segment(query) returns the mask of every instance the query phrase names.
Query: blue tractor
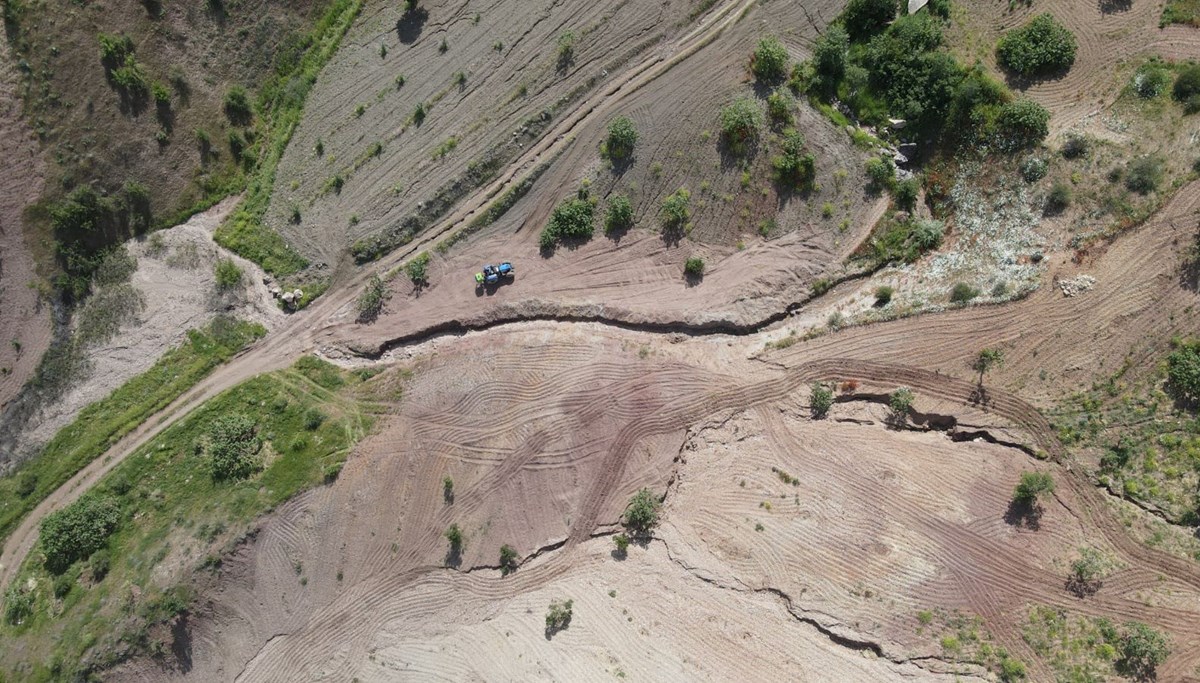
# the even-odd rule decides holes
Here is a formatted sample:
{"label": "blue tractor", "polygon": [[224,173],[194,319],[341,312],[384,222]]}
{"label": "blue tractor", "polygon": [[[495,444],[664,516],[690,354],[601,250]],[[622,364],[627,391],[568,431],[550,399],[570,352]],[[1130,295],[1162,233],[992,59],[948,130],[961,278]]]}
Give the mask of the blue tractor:
{"label": "blue tractor", "polygon": [[475,273],[475,279],[477,286],[493,286],[498,284],[503,280],[511,280],[515,275],[515,270],[510,262],[502,262],[498,267],[490,264],[484,266],[481,272]]}

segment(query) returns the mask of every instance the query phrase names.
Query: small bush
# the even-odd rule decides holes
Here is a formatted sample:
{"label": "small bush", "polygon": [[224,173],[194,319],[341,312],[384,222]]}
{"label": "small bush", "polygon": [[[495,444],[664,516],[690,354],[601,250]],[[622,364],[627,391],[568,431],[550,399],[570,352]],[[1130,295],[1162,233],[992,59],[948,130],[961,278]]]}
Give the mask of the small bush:
{"label": "small bush", "polygon": [[454,499],[454,482],[451,476],[447,476],[443,478],[442,487],[443,498],[446,503],[452,503]]}
{"label": "small bush", "polygon": [[965,282],[961,282],[954,285],[950,294],[950,302],[958,304],[967,303],[976,298],[981,294],[979,289]]}
{"label": "small bush", "polygon": [[739,153],[745,149],[746,145],[757,139],[758,133],[763,121],[763,113],[756,101],[747,97],[739,97],[721,110],[719,119],[723,138],[732,150]]}
{"label": "small bush", "polygon": [[632,497],[622,517],[622,523],[633,535],[646,535],[657,524],[661,503],[647,488],[643,488]]}
{"label": "small bush", "polygon": [[804,152],[806,141],[802,134],[793,130],[785,131],[781,154],[772,159],[772,164],[777,181],[799,190],[811,188],[815,177],[815,156]]}
{"label": "small bush", "polygon": [[105,545],[110,535],[120,523],[121,513],[119,504],[113,498],[96,494],[86,494],[75,502],[60,510],[47,515],[41,522],[39,541],[46,558],[46,567],[54,574],[63,573],[74,561],[86,559]]}
{"label": "small bush", "polygon": [[1041,14],[1022,28],[1010,31],[998,41],[997,54],[999,63],[1006,68],[1024,76],[1042,75],[1067,69],[1074,63],[1077,46],[1075,36],[1049,14]]}
{"label": "small bush", "polygon": [[1041,498],[1053,494],[1055,487],[1053,479],[1050,474],[1043,472],[1023,472],[1019,482],[1014,490],[1013,501],[1018,504],[1026,506],[1035,506]]}
{"label": "small bush", "polygon": [[1048,165],[1046,161],[1037,157],[1028,157],[1021,162],[1020,167],[1020,172],[1025,181],[1032,183],[1040,180],[1045,177],[1048,171]]}
{"label": "small bush", "polygon": [[231,259],[221,259],[216,264],[214,268],[214,274],[216,282],[216,286],[219,291],[226,291],[234,288],[240,285],[242,281],[243,273],[240,267]]}
{"label": "small bush", "polygon": [[1164,171],[1164,165],[1162,159],[1156,156],[1149,155],[1139,157],[1129,162],[1125,176],[1125,185],[1130,190],[1142,194],[1147,194],[1157,189],[1162,179]]}
{"label": "small bush", "polygon": [[574,32],[568,30],[559,35],[557,42],[557,53],[556,57],[557,67],[560,70],[566,70],[574,61],[574,49],[576,37]]}
{"label": "small bush", "polygon": [[876,307],[883,307],[888,305],[891,301],[894,294],[894,287],[883,285],[876,288],[874,292],[875,304]]}
{"label": "small bush", "polygon": [[1140,67],[1134,75],[1131,81],[1131,90],[1142,99],[1151,99],[1166,91],[1172,77],[1171,73],[1161,62],[1154,60]]}
{"label": "small bush", "polygon": [[373,275],[356,302],[356,306],[360,321],[370,321],[377,317],[381,311],[386,298],[387,291],[385,285],[378,275]]}
{"label": "small bush", "polygon": [[235,86],[227,92],[224,102],[224,111],[230,122],[235,125],[247,125],[251,122],[253,114],[249,98],[245,90],[240,86]]}
{"label": "small bush", "polygon": [[663,200],[661,208],[661,218],[663,230],[669,233],[676,233],[683,230],[690,216],[690,192],[685,188],[680,188]]}
{"label": "small bush", "polygon": [[5,622],[12,626],[18,626],[33,615],[35,602],[35,595],[30,591],[24,590],[14,582],[7,590],[4,597],[5,615]]}
{"label": "small bush", "polygon": [[1070,206],[1072,198],[1072,192],[1071,188],[1068,184],[1058,180],[1052,187],[1046,199],[1045,209],[1047,213],[1060,213]]}
{"label": "small bush", "polygon": [[547,250],[553,249],[558,243],[564,240],[583,240],[590,239],[594,231],[594,205],[591,201],[577,197],[565,201],[555,208],[546,227],[542,230],[539,241],[542,249]]}
{"label": "small bush", "polygon": [[1125,624],[1119,647],[1120,658],[1117,662],[1117,668],[1120,673],[1142,680],[1153,678],[1156,667],[1166,661],[1171,651],[1168,639],[1165,635],[1141,622],[1131,621]]}
{"label": "small bush", "polygon": [[413,284],[419,287],[427,284],[427,270],[431,257],[428,252],[421,252],[420,254],[409,261],[405,266],[405,273]]}
{"label": "small bush", "polygon": [[810,388],[810,407],[813,417],[818,418],[826,417],[834,402],[834,396],[833,391],[828,385],[818,382],[812,384]]}
{"label": "small bush", "polygon": [[920,191],[920,181],[915,178],[908,178],[897,183],[895,187],[894,194],[896,204],[902,209],[906,211],[911,211],[915,207]]}
{"label": "small bush", "polygon": [[757,79],[763,83],[772,83],[780,81],[786,76],[789,56],[785,47],[776,37],[768,37],[760,40],[751,60],[751,69]]}
{"label": "small bush", "polygon": [[626,116],[619,116],[609,123],[608,136],[605,142],[604,150],[609,159],[622,160],[631,156],[638,139],[638,134],[632,120]]}
{"label": "small bush", "polygon": [[633,224],[633,211],[631,203],[628,197],[623,195],[614,195],[608,200],[607,211],[605,219],[605,234],[616,234],[629,229]]}
{"label": "small bush", "polygon": [[867,160],[865,164],[865,170],[872,184],[878,188],[889,188],[895,181],[895,167],[892,160],[879,157],[874,157]]}
{"label": "small bush", "polygon": [[841,80],[845,70],[847,57],[849,49],[849,36],[843,27],[835,23],[829,26],[824,33],[816,42],[813,49],[812,65],[823,84],[827,87],[834,85]]}
{"label": "small bush", "polygon": [[903,424],[907,419],[909,413],[915,400],[915,396],[912,390],[907,387],[900,387],[893,391],[889,396],[889,407],[891,414],[891,419],[898,424]]}
{"label": "small bush", "polygon": [[569,599],[562,602],[556,601],[551,602],[545,620],[546,632],[551,633],[567,628],[569,625],[573,615],[573,601]]}
{"label": "small bush", "polygon": [[705,263],[703,259],[699,257],[690,257],[685,261],[684,268],[684,273],[687,277],[695,279],[703,276],[705,268]]}
{"label": "small bush", "polygon": [[1167,366],[1168,388],[1178,399],[1191,403],[1200,402],[1200,341],[1187,341],[1177,344],[1176,349],[1168,355]]}
{"label": "small bush", "polygon": [[506,576],[517,569],[518,563],[518,556],[516,550],[509,545],[505,544],[500,549],[499,564],[502,575]]}
{"label": "small bush", "polygon": [[1174,99],[1180,102],[1185,102],[1192,97],[1200,94],[1200,64],[1191,64],[1180,69],[1173,88],[1172,94]]}
{"label": "small bush", "polygon": [[444,534],[449,543],[452,553],[460,553],[464,546],[465,542],[465,537],[461,529],[457,523],[452,523]]}
{"label": "small bush", "polygon": [[317,407],[311,407],[304,413],[304,428],[309,431],[316,431],[326,421],[326,416]]}
{"label": "small bush", "polygon": [[1088,138],[1078,134],[1069,134],[1061,147],[1060,152],[1064,158],[1071,159],[1081,158],[1087,155],[1090,145]]}
{"label": "small bush", "polygon": [[207,434],[207,443],[204,449],[209,459],[210,473],[215,481],[244,479],[262,467],[258,454],[261,447],[261,441],[257,435],[255,423],[247,416],[234,414],[218,417],[212,421]]}
{"label": "small bush", "polygon": [[623,555],[627,552],[630,541],[629,537],[625,534],[621,533],[614,536],[614,542],[616,549],[619,554]]}
{"label": "small bush", "polygon": [[850,0],[842,14],[842,20],[849,37],[855,40],[862,40],[883,30],[896,17],[897,7],[895,0]]}
{"label": "small bush", "polygon": [[782,90],[776,90],[769,95],[767,101],[767,112],[771,120],[780,125],[790,125],[793,121],[792,111],[795,106],[795,99]]}
{"label": "small bush", "polygon": [[1029,98],[1019,98],[1001,106],[996,119],[997,132],[1001,146],[1007,149],[1017,149],[1036,145],[1046,138],[1048,131],[1049,111]]}

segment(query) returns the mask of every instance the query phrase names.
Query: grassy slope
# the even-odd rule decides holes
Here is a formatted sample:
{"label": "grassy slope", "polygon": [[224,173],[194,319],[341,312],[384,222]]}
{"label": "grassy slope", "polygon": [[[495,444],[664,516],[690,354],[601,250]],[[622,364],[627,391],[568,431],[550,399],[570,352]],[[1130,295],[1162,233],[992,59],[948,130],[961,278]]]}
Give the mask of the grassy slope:
{"label": "grassy slope", "polygon": [[[39,552],[31,554],[14,586],[36,585],[34,614],[18,626],[0,624],[0,639],[13,645],[0,651],[0,672],[12,672],[11,680],[43,681],[104,668],[137,651],[163,652],[166,644],[156,624],[187,607],[188,594],[180,583],[195,566],[216,567],[222,547],[237,540],[256,518],[301,491],[336,475],[350,448],[372,427],[371,405],[359,399],[371,393],[363,384],[370,374],[344,372],[308,356],[290,369],[256,377],[214,398],[117,467],[95,490],[100,495],[119,495],[123,520],[104,551],[112,558],[109,573],[93,584],[87,562],[75,563],[58,580],[69,588],[61,598],[54,598],[54,577],[42,566]],[[256,422],[266,468],[242,482],[214,482],[205,457],[196,456],[195,443],[202,441],[214,417],[239,413]],[[313,410],[325,417],[314,429]],[[306,580],[300,567],[296,581]]]}
{"label": "grassy slope", "polygon": [[150,369],[127,382],[108,397],[86,407],[71,424],[65,427],[48,443],[40,454],[0,480],[0,539],[6,538],[38,503],[143,421],[186,391],[220,364],[266,332],[257,324],[237,322],[229,325],[219,323],[204,330],[193,330],[188,333],[188,342],[164,355]]}

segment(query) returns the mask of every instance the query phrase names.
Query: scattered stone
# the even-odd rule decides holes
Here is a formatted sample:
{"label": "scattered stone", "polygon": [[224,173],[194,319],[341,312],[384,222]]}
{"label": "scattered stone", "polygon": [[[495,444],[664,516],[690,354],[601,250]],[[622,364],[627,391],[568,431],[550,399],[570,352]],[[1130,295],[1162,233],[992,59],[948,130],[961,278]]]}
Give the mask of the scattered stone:
{"label": "scattered stone", "polygon": [[294,297],[292,292],[283,293],[281,298],[285,303],[289,304],[293,301]]}
{"label": "scattered stone", "polygon": [[900,119],[889,118],[888,121],[890,128],[894,130],[899,130],[904,128],[907,124],[906,120]]}
{"label": "scattered stone", "polygon": [[1074,278],[1059,280],[1058,284],[1064,296],[1069,297],[1073,297],[1086,291],[1091,289],[1096,283],[1095,278],[1089,275],[1079,275]]}

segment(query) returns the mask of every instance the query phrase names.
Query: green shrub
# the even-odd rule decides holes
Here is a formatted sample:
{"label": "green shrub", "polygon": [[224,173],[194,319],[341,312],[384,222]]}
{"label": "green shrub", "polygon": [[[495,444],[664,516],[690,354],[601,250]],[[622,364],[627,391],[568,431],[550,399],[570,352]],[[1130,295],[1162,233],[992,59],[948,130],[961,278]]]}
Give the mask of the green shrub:
{"label": "green shrub", "polygon": [[99,581],[104,579],[107,575],[110,569],[111,563],[111,555],[107,549],[101,549],[92,554],[88,562],[88,567],[91,573],[93,581]]}
{"label": "green shrub", "polygon": [[1178,101],[1185,102],[1190,98],[1196,95],[1200,95],[1200,64],[1189,64],[1179,70],[1173,89],[1173,98]]}
{"label": "green shrub", "polygon": [[1194,403],[1200,401],[1200,341],[1188,341],[1176,343],[1176,347],[1167,357],[1167,367],[1168,387],[1175,396],[1181,400]]}
{"label": "green shrub", "polygon": [[883,307],[888,305],[891,301],[895,291],[893,287],[885,285],[881,285],[874,290],[875,307]]}
{"label": "green shrub", "polygon": [[685,188],[681,187],[662,201],[660,213],[663,231],[670,233],[677,233],[683,230],[690,216],[690,192]]}
{"label": "green shrub", "polygon": [[1000,669],[999,674],[1000,680],[1004,683],[1017,683],[1026,679],[1027,673],[1026,667],[1023,662],[1010,656],[1005,656],[1000,659]]}
{"label": "green shrub", "polygon": [[151,85],[151,93],[156,103],[160,106],[164,106],[169,105],[171,97],[170,91],[166,86],[161,83],[156,82]]}
{"label": "green shrub", "polygon": [[723,137],[730,149],[736,152],[744,151],[745,146],[757,139],[758,133],[763,121],[763,113],[756,101],[747,97],[739,97],[720,111],[720,125]]}
{"label": "green shrub", "polygon": [[546,632],[551,633],[567,628],[569,625],[573,615],[573,601],[569,599],[562,602],[556,601],[551,602],[545,620]]}
{"label": "green shrub", "polygon": [[694,279],[702,277],[705,269],[705,261],[699,257],[690,257],[685,261],[684,268],[684,274],[688,277]]}
{"label": "green shrub", "polygon": [[357,301],[356,305],[359,321],[370,321],[377,317],[381,311],[387,295],[387,289],[379,276],[376,274],[371,277]]}
{"label": "green shrub", "polygon": [[920,190],[920,181],[915,178],[908,178],[895,184],[894,195],[896,203],[902,210],[911,211],[915,206]]}
{"label": "green shrub", "polygon": [[240,86],[233,86],[227,93],[224,100],[224,112],[231,123],[240,126],[249,124],[253,118],[253,113],[249,98],[244,88]]}
{"label": "green shrub", "polygon": [[616,551],[623,556],[627,551],[630,542],[630,538],[626,534],[622,533],[614,536],[614,543],[616,547]]}
{"label": "green shrub", "polygon": [[594,204],[589,200],[576,197],[565,201],[555,208],[546,227],[541,231],[539,243],[543,250],[549,250],[564,240],[583,240],[590,239],[594,231]]}
{"label": "green shrub", "polygon": [[1117,662],[1117,668],[1120,673],[1142,680],[1153,679],[1156,667],[1166,661],[1171,651],[1168,639],[1165,635],[1141,622],[1132,621],[1125,623],[1119,647],[1120,658]]}
{"label": "green shrub", "polygon": [[813,48],[812,66],[824,85],[828,88],[841,80],[845,70],[847,57],[849,50],[849,36],[844,28],[840,25],[835,23],[830,25],[823,34],[816,42]]}
{"label": "green shrub", "polygon": [[1060,152],[1065,159],[1074,159],[1086,156],[1090,147],[1089,139],[1079,134],[1069,134],[1063,144]]}
{"label": "green shrub", "polygon": [[465,544],[465,536],[461,529],[457,523],[452,523],[443,536],[449,541],[451,551],[456,554],[461,552]]}
{"label": "green shrub", "polygon": [[518,556],[516,551],[510,545],[504,544],[500,549],[499,560],[499,564],[502,575],[506,576],[517,569],[518,563]]}
{"label": "green shrub", "polygon": [[771,120],[780,125],[790,125],[794,120],[792,111],[795,106],[795,99],[783,90],[776,90],[769,95],[767,101],[767,112]]}
{"label": "green shrub", "polygon": [[326,415],[314,406],[307,409],[304,415],[304,428],[309,431],[317,431],[327,418]]}
{"label": "green shrub", "polygon": [[784,133],[784,138],[781,147],[781,154],[773,158],[772,164],[777,181],[795,189],[801,190],[811,188],[815,177],[815,158],[813,154],[804,152],[806,141],[802,134],[793,130],[789,130]]}
{"label": "green shrub", "polygon": [[1047,196],[1045,207],[1046,212],[1051,213],[1058,213],[1063,211],[1070,206],[1072,198],[1072,189],[1067,183],[1060,181],[1055,182]]}
{"label": "green shrub", "polygon": [[243,273],[240,267],[231,259],[226,258],[220,260],[215,264],[214,271],[216,286],[219,291],[226,291],[234,288],[240,285],[242,281]]}
{"label": "green shrub", "polygon": [[1009,32],[1002,37],[997,46],[997,55],[999,63],[1006,68],[1024,76],[1042,75],[1067,69],[1074,63],[1077,46],[1075,36],[1049,14],[1043,14],[1036,17],[1023,27]]}
{"label": "green shrub", "polygon": [[898,424],[903,424],[907,419],[909,413],[915,400],[915,396],[912,390],[907,387],[900,387],[893,391],[889,396],[889,408],[891,415],[891,419]]}
{"label": "green shrub", "polygon": [[98,37],[101,53],[101,62],[109,70],[114,69],[124,64],[134,53],[135,47],[129,36],[99,33]]}
{"label": "green shrub", "polygon": [[997,134],[1000,138],[1001,146],[1008,149],[1017,149],[1037,145],[1047,136],[1050,112],[1039,104],[1027,98],[1019,98],[1000,107],[996,120]]}
{"label": "green shrub", "polygon": [[605,234],[616,234],[629,229],[633,224],[633,211],[631,203],[628,197],[624,195],[613,195],[608,201],[605,222]]}
{"label": "green shrub", "polygon": [[35,602],[34,592],[23,590],[15,581],[8,589],[4,595],[5,617],[5,622],[12,626],[18,626],[33,615]]}
{"label": "green shrub", "polygon": [[36,490],[37,486],[38,478],[36,473],[31,471],[23,471],[19,476],[17,480],[16,493],[20,498],[26,498]]}
{"label": "green shrub", "polygon": [[570,66],[574,61],[574,49],[576,37],[573,31],[568,30],[563,32],[558,38],[557,43],[557,53],[556,60],[558,69],[564,70]]}
{"label": "green shrub", "polygon": [[965,282],[958,282],[952,289],[950,295],[950,302],[960,304],[969,302],[980,295],[979,289]]}
{"label": "green shrub", "polygon": [[419,254],[408,262],[405,266],[405,271],[411,282],[418,287],[428,283],[427,276],[427,270],[431,255],[426,251]]}
{"label": "green shrub", "polygon": [[851,38],[857,41],[862,40],[884,29],[895,17],[897,8],[895,0],[850,0],[841,16],[845,28]]}
{"label": "green shrub", "polygon": [[813,417],[820,418],[826,416],[834,403],[834,395],[832,389],[827,385],[817,381],[810,386],[810,407]]}
{"label": "green shrub", "polygon": [[1020,172],[1025,181],[1032,183],[1042,179],[1048,173],[1048,163],[1044,160],[1038,157],[1028,157],[1021,162],[1020,167]]}
{"label": "green shrub", "polygon": [[1053,479],[1050,474],[1043,472],[1023,472],[1018,483],[1014,490],[1013,501],[1018,504],[1026,506],[1035,506],[1041,498],[1053,494],[1055,487]]}
{"label": "green shrub", "polygon": [[1164,164],[1160,157],[1153,155],[1148,155],[1136,158],[1128,163],[1125,178],[1126,187],[1130,190],[1142,194],[1147,194],[1157,189],[1162,179],[1164,171]]}
{"label": "green shrub", "polygon": [[1169,69],[1158,60],[1154,60],[1140,67],[1135,73],[1131,81],[1131,90],[1142,99],[1151,99],[1163,93],[1171,83],[1172,75]]}
{"label": "green shrub", "polygon": [[608,129],[608,136],[605,142],[604,151],[609,158],[619,160],[625,159],[631,156],[638,139],[638,134],[632,120],[628,117],[623,115],[617,117],[610,122]]}
{"label": "green shrub", "polygon": [[872,184],[878,188],[889,188],[895,181],[895,166],[892,160],[880,157],[872,157],[866,161],[865,166],[866,172]]}
{"label": "green shrub", "polygon": [[646,488],[642,488],[632,497],[622,517],[622,524],[634,535],[646,535],[657,524],[662,502]]}
{"label": "green shrub", "polygon": [[763,83],[771,83],[780,81],[786,76],[789,56],[785,47],[776,37],[768,37],[760,40],[753,54],[751,61],[751,69],[757,79]]}
{"label": "green shrub", "polygon": [[262,443],[257,434],[255,423],[248,416],[237,414],[216,417],[208,428],[207,442],[203,449],[208,456],[211,475],[216,481],[244,479],[258,470],[261,466],[259,455]]}
{"label": "green shrub", "polygon": [[114,498],[89,492],[70,505],[45,517],[41,522],[39,542],[46,559],[46,567],[53,573],[61,573],[76,561],[86,559],[105,545],[111,533],[115,531],[121,520],[120,506]]}

